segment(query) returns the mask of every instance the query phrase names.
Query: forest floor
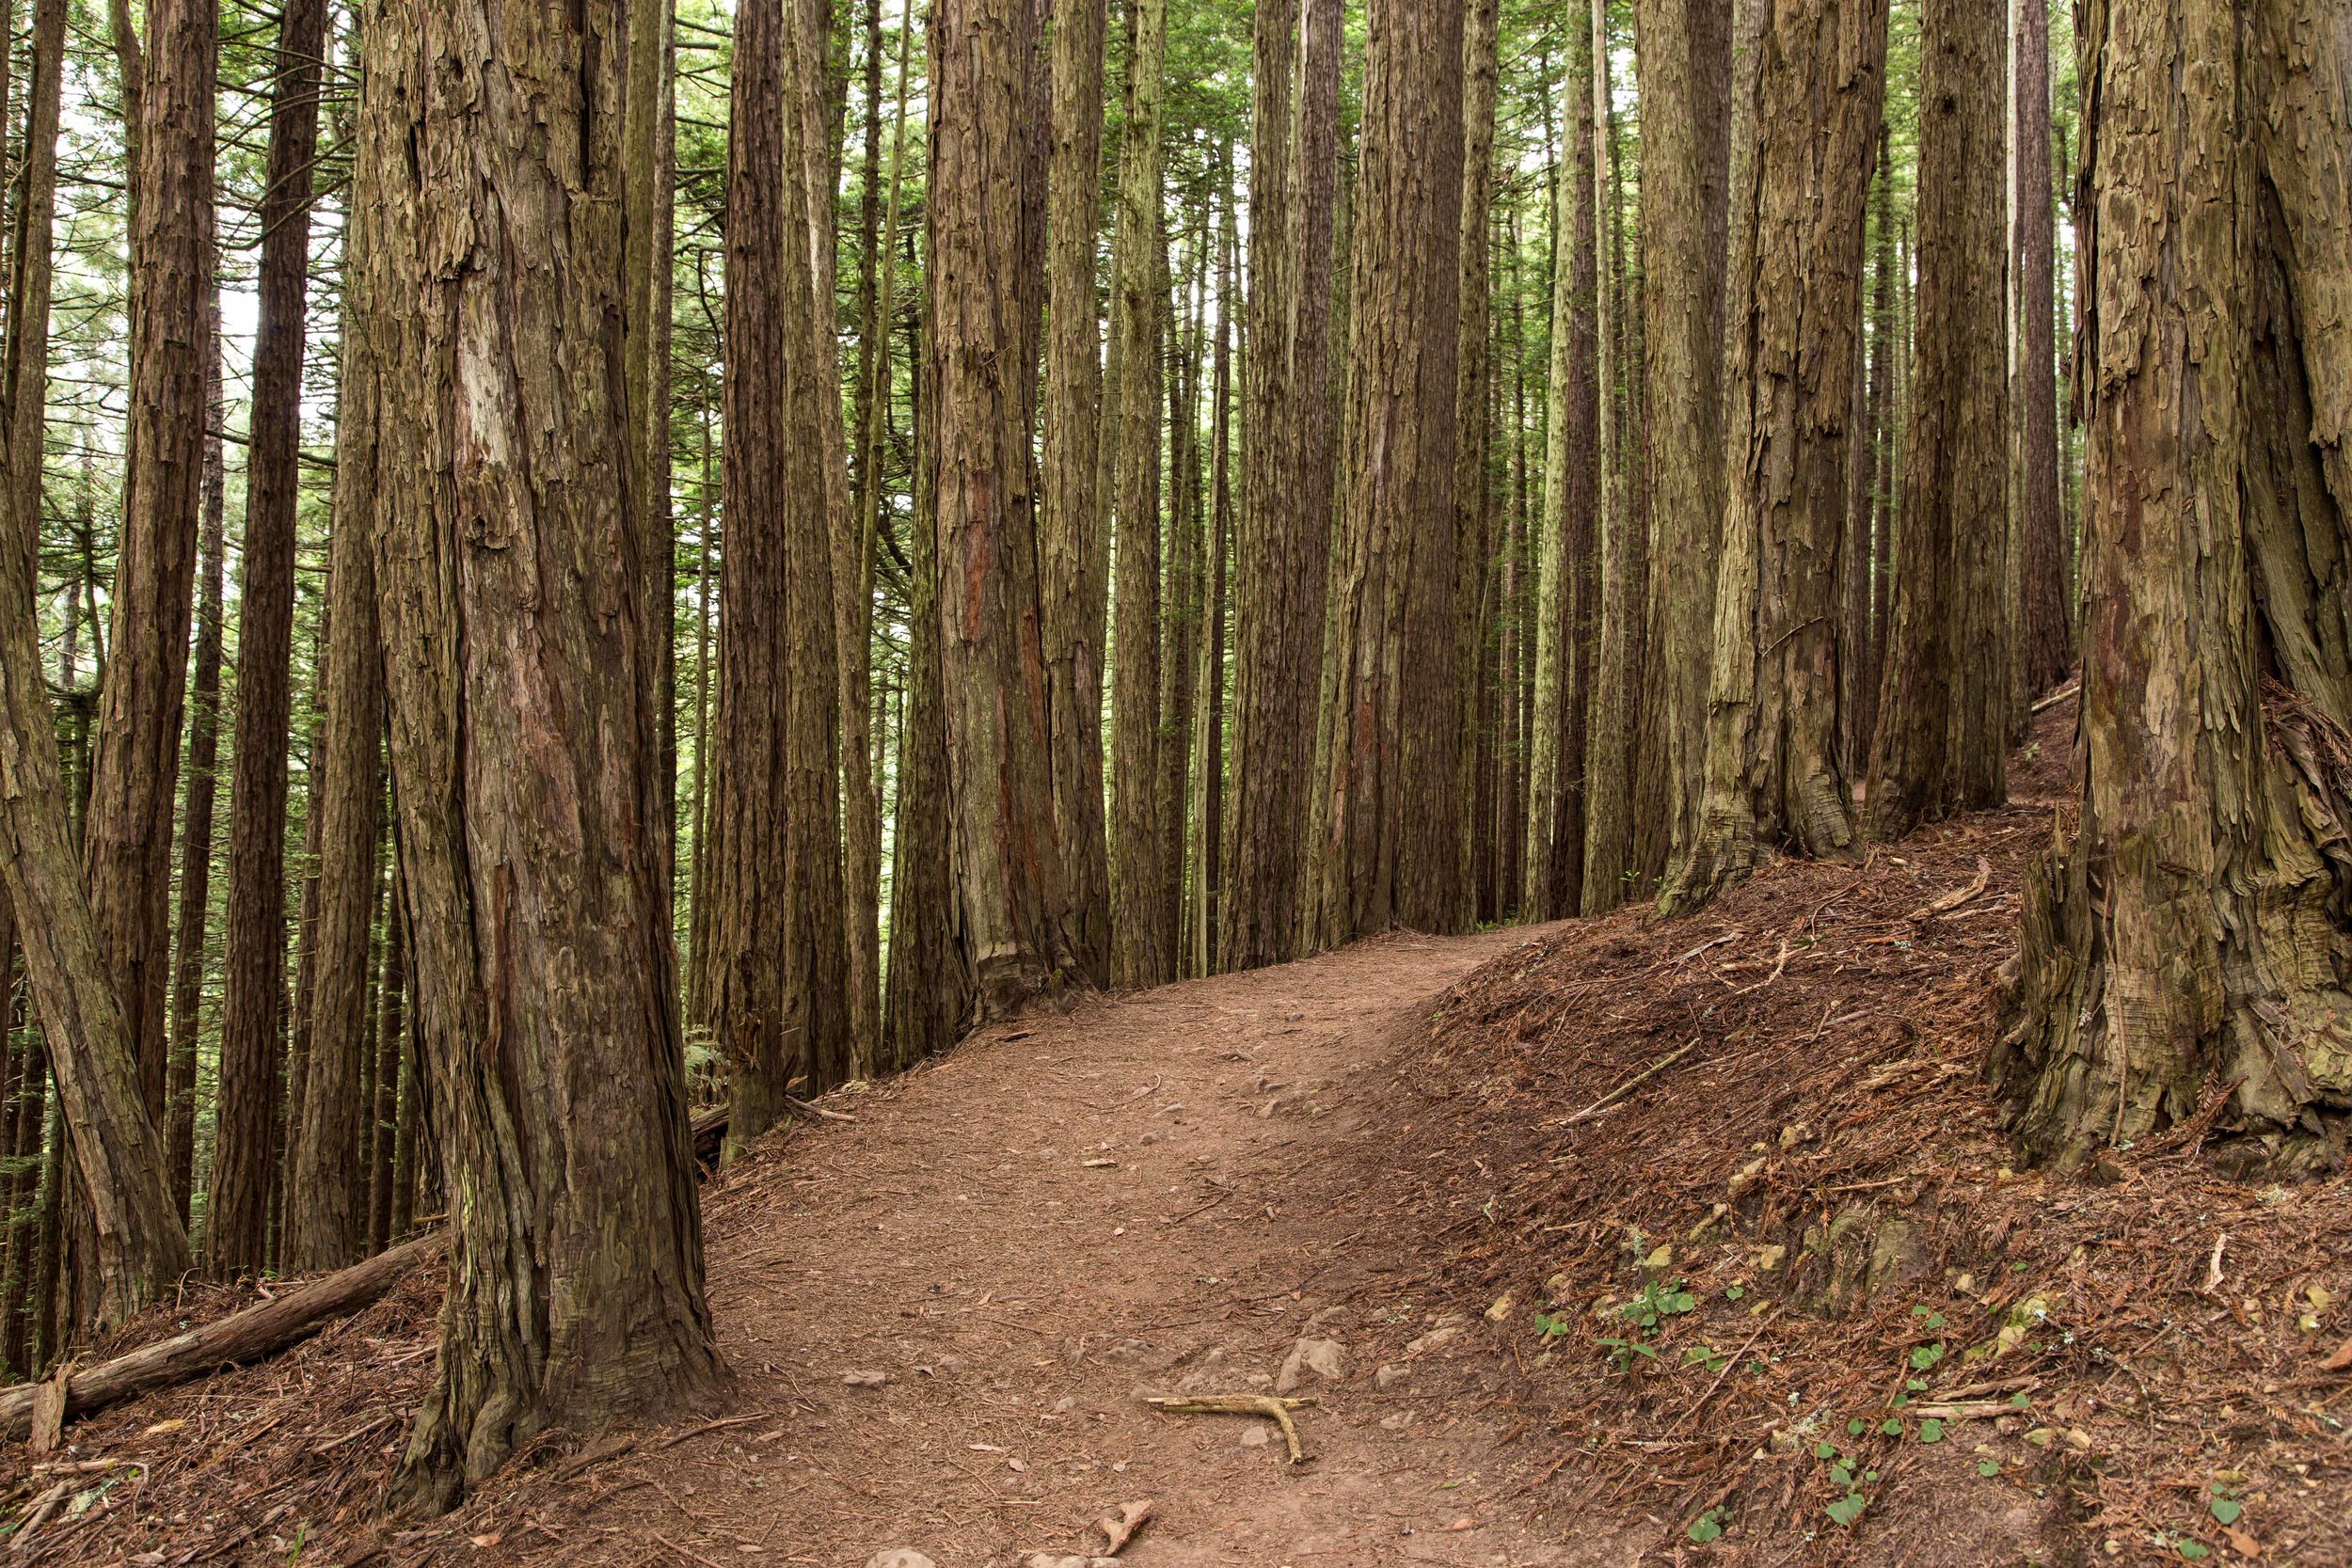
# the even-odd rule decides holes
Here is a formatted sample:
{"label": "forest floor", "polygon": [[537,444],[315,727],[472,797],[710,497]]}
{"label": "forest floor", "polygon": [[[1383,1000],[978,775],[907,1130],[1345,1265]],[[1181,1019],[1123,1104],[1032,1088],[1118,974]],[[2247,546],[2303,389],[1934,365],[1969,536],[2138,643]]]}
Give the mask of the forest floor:
{"label": "forest floor", "polygon": [[[1446,940],[1394,935],[1295,965],[1185,983],[993,1029],[900,1079],[837,1096],[704,1186],[711,1307],[736,1385],[724,1408],[585,1447],[552,1433],[444,1521],[383,1522],[372,1508],[432,1367],[432,1272],[291,1354],[69,1426],[73,1464],[117,1460],[12,1556],[27,1563],[537,1564],[1000,1568],[1104,1549],[1094,1521],[1148,1499],[1153,1513],[1116,1560],[1134,1568],[1221,1564],[2006,1563],[2352,1560],[2352,1344],[2345,1344],[2352,1182],[2239,1185],[2201,1160],[2201,1128],[2123,1155],[2079,1182],[2012,1171],[1977,1064],[1992,1029],[2025,866],[2047,838],[2071,716],[2056,709],[2017,761],[2011,806],[1936,828],[1852,865],[1776,865],[1696,917],[1660,924],[1642,913]],[[1305,1460],[1259,1417],[1162,1412],[1149,1396],[1260,1395],[1289,1387]],[[0,1449],[0,1482],[24,1498],[55,1475]],[[222,1292],[126,1332],[153,1334],[230,1304]]]}

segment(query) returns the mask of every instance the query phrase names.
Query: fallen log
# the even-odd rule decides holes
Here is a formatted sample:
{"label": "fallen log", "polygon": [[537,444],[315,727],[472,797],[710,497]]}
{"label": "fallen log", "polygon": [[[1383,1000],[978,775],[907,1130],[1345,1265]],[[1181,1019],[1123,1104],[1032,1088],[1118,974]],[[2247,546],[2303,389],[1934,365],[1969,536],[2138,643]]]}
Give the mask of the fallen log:
{"label": "fallen log", "polygon": [[[371,1306],[412,1268],[439,1255],[444,1238],[435,1231],[278,1297],[72,1374],[65,1383],[66,1418],[71,1419],[227,1367],[267,1357],[315,1333],[332,1320]],[[23,1440],[30,1432],[40,1383],[0,1392],[0,1440]]]}

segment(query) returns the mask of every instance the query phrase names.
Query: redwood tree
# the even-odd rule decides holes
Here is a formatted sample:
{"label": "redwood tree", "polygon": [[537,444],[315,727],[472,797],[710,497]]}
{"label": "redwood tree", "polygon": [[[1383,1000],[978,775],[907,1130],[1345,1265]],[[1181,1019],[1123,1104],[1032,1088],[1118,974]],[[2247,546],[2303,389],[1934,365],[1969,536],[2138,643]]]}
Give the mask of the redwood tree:
{"label": "redwood tree", "polygon": [[1680,849],[1662,901],[1666,908],[1692,908],[1742,875],[1774,847],[1818,856],[1844,854],[1853,839],[1850,795],[1839,749],[1841,558],[1846,533],[1860,335],[1865,218],[1883,107],[1887,0],[1800,0],[1772,8],[1758,44],[1753,83],[1751,171],[1737,186],[1725,383],[1726,499],[1715,614],[1704,792],[1696,837]]}
{"label": "redwood tree", "polygon": [[446,1183],[452,1254],[437,1371],[391,1490],[395,1503],[442,1507],[548,1427],[587,1431],[709,1396],[723,1378],[707,1307],[661,850],[658,720],[644,685],[648,627],[636,494],[627,480],[626,400],[619,331],[626,284],[620,229],[622,57],[594,41],[618,36],[623,0],[550,9],[531,0],[380,0],[368,16],[355,202],[373,218],[360,306],[382,376],[375,562],[405,897],[414,937],[415,1012]]}
{"label": "redwood tree", "polygon": [[2352,805],[2352,653],[2336,596],[2320,590],[2352,513],[2352,369],[2340,302],[2352,296],[2352,84],[2341,44],[2342,8],[2326,0],[2111,0],[2084,9],[2077,42],[2084,107],[2082,411],[2086,435],[2079,820],[2028,881],[2014,1022],[1991,1058],[2026,1154],[2067,1166],[2211,1112],[2219,1154],[2236,1166],[2340,1166],[2352,1065],[2338,981],[2352,955],[2340,912],[2352,867],[2344,848]]}

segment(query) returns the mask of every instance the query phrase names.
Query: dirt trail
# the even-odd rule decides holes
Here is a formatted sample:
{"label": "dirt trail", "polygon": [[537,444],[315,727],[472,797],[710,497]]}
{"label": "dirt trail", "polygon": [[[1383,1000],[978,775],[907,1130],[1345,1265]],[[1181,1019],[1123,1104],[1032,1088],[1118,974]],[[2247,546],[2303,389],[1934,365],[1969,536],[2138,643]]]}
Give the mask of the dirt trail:
{"label": "dirt trail", "polygon": [[[1380,1102],[1394,1045],[1447,984],[1532,935],[1520,929],[1454,940],[1388,938],[1292,966],[1181,984],[987,1032],[937,1063],[839,1104],[851,1115],[735,1167],[707,1190],[712,1308],[739,1387],[725,1426],[653,1434],[551,1495],[535,1487],[467,1522],[485,1556],[516,1561],[862,1564],[888,1547],[918,1550],[945,1568],[1019,1563],[1028,1551],[1083,1552],[1090,1521],[1133,1499],[1155,1498],[1158,1515],[1120,1559],[1134,1568],[1220,1563],[1518,1565],[1629,1560],[1629,1540],[1594,1540],[1590,1518],[1550,1527],[1503,1486],[1508,1416],[1477,1409],[1470,1327],[1412,1294],[1424,1259],[1396,1246],[1347,1173],[1412,1155]],[[1163,1416],[1140,1394],[1264,1392],[1301,1338],[1338,1342],[1342,1375],[1304,1374],[1300,1423],[1311,1461],[1293,1469],[1271,1425],[1230,1416]],[[1398,1347],[1435,1329],[1435,1340],[1408,1358]],[[1377,1374],[1383,1352],[1405,1370]]]}

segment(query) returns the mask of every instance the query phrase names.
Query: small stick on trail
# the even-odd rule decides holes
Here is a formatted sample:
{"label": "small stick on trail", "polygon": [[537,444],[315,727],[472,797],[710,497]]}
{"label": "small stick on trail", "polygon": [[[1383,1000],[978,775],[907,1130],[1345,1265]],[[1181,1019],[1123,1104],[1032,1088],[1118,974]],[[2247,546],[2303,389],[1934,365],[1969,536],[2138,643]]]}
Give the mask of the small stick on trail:
{"label": "small stick on trail", "polygon": [[1313,1404],[1312,1398],[1287,1398],[1255,1395],[1209,1395],[1194,1397],[1148,1397],[1145,1402],[1168,1414],[1221,1414],[1263,1416],[1278,1422],[1287,1444],[1290,1463],[1296,1465],[1305,1457],[1295,1424],[1289,1411]]}

